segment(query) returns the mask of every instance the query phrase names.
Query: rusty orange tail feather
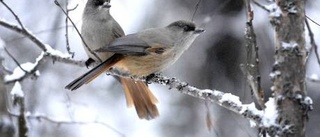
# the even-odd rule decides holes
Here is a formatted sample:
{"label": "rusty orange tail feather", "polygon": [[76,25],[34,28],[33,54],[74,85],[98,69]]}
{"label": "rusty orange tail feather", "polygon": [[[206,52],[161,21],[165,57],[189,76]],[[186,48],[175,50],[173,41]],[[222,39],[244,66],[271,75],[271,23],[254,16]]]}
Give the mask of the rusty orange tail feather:
{"label": "rusty orange tail feather", "polygon": [[159,113],[156,105],[154,105],[158,102],[156,98],[147,86],[147,84],[142,81],[135,81],[129,78],[120,78],[121,83],[123,86],[126,97],[128,107],[134,105],[138,115],[140,119],[146,119],[148,120],[153,119],[159,116]]}

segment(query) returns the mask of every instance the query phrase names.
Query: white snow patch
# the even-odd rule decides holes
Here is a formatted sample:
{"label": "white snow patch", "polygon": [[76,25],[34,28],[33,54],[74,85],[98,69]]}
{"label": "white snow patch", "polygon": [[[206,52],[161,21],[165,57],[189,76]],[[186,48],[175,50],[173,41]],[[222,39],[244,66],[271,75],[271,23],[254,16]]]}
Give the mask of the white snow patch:
{"label": "white snow patch", "polygon": [[282,47],[285,49],[291,49],[296,47],[299,45],[295,42],[289,42],[291,43],[282,42]]}
{"label": "white snow patch", "polygon": [[13,97],[22,97],[20,98],[24,97],[24,91],[23,93],[22,88],[20,82],[15,82],[15,83],[10,93],[12,96]]}
{"label": "white snow patch", "polygon": [[[252,101],[252,103],[244,105],[243,106],[241,111],[240,112],[241,114],[245,112],[247,110],[251,112],[251,113],[255,115],[259,115],[261,118],[263,114],[263,112],[255,108],[257,107],[255,105]],[[256,127],[257,125],[257,123],[255,121],[251,120],[249,120],[250,127]]]}
{"label": "white snow patch", "polygon": [[[10,81],[18,79],[24,76],[26,74],[25,70],[26,71],[29,72],[35,68],[38,64],[40,60],[42,60],[44,56],[44,52],[42,52],[37,58],[35,63],[28,62],[20,65],[25,71],[22,70],[20,67],[16,67],[11,75],[6,75],[5,77],[5,81]],[[37,69],[37,71],[35,71],[35,75],[38,76],[40,75],[40,73]]]}
{"label": "white snow patch", "polygon": [[64,58],[71,58],[71,55],[66,53],[62,53],[61,51],[53,49],[50,45],[46,44],[45,43],[45,48],[48,50],[46,52],[50,53],[52,55],[58,56]]}
{"label": "white snow patch", "polygon": [[281,73],[281,72],[277,70],[277,71],[272,72],[268,75],[272,78],[276,78],[275,77],[280,75]]}
{"label": "white snow patch", "polygon": [[265,126],[277,125],[276,123],[276,119],[278,116],[278,112],[276,108],[276,106],[274,98],[269,98],[269,100],[265,103],[266,109],[265,107],[264,113],[262,119],[262,124]]}
{"label": "white snow patch", "polygon": [[297,13],[298,12],[296,6],[293,6],[289,8],[288,11],[290,13]]}
{"label": "white snow patch", "polygon": [[258,115],[262,115],[262,111],[261,111],[255,108],[257,107],[255,105],[253,101],[252,103],[244,105],[243,106],[242,111],[241,109],[240,113],[244,113],[246,111],[244,110],[249,110],[250,111],[254,114]]}
{"label": "white snow patch", "polygon": [[279,6],[275,3],[271,4],[265,7],[270,11],[270,12],[269,16],[272,17],[280,17],[282,13],[282,12]]}
{"label": "white snow patch", "polygon": [[305,97],[304,102],[305,104],[309,104],[312,105],[313,104],[313,100],[309,97],[307,97],[309,96]]}
{"label": "white snow patch", "polygon": [[275,86],[271,86],[270,90],[271,88],[271,91],[275,91],[276,87],[275,89]]}
{"label": "white snow patch", "polygon": [[309,76],[309,80],[310,79],[314,81],[319,81],[319,75],[315,74],[311,74],[313,75]]}
{"label": "white snow patch", "polygon": [[232,93],[225,93],[219,101],[222,103],[225,102],[233,102],[238,105],[242,105],[242,103],[240,101],[239,97],[231,94]]}
{"label": "white snow patch", "polygon": [[256,127],[257,125],[254,121],[250,120],[249,121],[250,127]]}
{"label": "white snow patch", "polygon": [[[29,62],[19,65],[25,70],[24,72],[20,67],[16,67],[13,72],[12,74],[8,75],[6,75],[4,79],[6,80],[4,81],[10,81],[18,79],[24,76],[26,73],[25,71],[29,72],[38,64],[38,62],[34,63]],[[40,74],[40,72],[36,71],[35,74],[38,76],[37,74]]]}

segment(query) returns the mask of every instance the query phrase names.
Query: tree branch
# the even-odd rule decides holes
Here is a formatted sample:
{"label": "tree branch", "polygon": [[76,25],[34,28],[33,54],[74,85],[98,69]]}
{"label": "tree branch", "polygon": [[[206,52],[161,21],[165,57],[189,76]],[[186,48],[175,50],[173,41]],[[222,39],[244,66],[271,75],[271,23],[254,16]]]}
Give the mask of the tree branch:
{"label": "tree branch", "polygon": [[256,35],[254,31],[253,24],[252,20],[253,22],[254,13],[251,8],[250,4],[250,0],[246,0],[247,14],[247,18],[245,34],[247,53],[247,61],[245,65],[241,65],[241,68],[245,75],[246,75],[247,79],[248,82],[257,101],[261,108],[265,109],[264,102],[264,92],[261,88],[261,77],[259,67],[259,55],[258,48],[256,40]]}
{"label": "tree branch", "polygon": [[[24,30],[15,25],[7,23],[7,22],[0,20],[0,25],[11,30],[12,30],[25,36],[28,38],[38,46],[36,47],[38,47],[43,50],[43,53],[41,53],[36,62],[35,64],[34,62],[34,67],[30,68],[29,69],[27,72],[20,76],[12,79],[12,78],[6,80],[6,83],[11,83],[16,81],[20,81],[30,76],[36,76],[35,73],[37,70],[38,66],[44,62],[43,60],[46,58],[50,58],[54,61],[56,61],[74,65],[81,66],[85,66],[85,65],[84,61],[79,61],[71,59],[69,54],[65,54],[53,49],[48,45],[47,45],[42,42],[36,37],[26,30]],[[11,74],[14,75],[16,74]]]}
{"label": "tree branch", "polygon": [[54,2],[62,11],[70,21],[71,23],[74,27],[76,31],[80,37],[84,45],[89,52],[93,55],[101,62],[102,62],[102,61],[98,55],[93,51],[89,47],[86,43],[84,39],[80,33],[80,32],[77,28],[73,21],[72,20],[68,15],[66,11],[61,7],[60,3],[56,0],[54,0]]}
{"label": "tree branch", "polygon": [[308,54],[306,58],[307,58],[307,62],[309,59],[309,53],[310,55],[313,50],[314,50],[319,67],[320,65],[320,59],[318,51],[318,47],[314,39],[314,35],[309,24],[307,19],[305,19],[305,23],[309,33],[310,42],[311,46],[310,51],[309,49]]}
{"label": "tree branch", "polygon": [[[40,123],[42,119],[43,120],[60,125],[64,124],[69,125],[83,125],[94,124],[98,124],[106,127],[110,129],[121,136],[124,137],[125,135],[116,129],[112,127],[106,123],[99,121],[89,121],[91,122],[83,121],[65,120],[61,120],[52,118],[47,116],[43,114],[32,114],[29,112],[24,113],[24,115],[26,118],[27,119],[37,119]],[[9,114],[12,116],[16,117],[20,117],[20,114],[16,114],[8,110]]]}
{"label": "tree branch", "polygon": [[23,30],[25,30],[24,26],[19,18],[11,8],[2,0],[0,0],[0,1],[10,12],[15,18],[22,29]]}

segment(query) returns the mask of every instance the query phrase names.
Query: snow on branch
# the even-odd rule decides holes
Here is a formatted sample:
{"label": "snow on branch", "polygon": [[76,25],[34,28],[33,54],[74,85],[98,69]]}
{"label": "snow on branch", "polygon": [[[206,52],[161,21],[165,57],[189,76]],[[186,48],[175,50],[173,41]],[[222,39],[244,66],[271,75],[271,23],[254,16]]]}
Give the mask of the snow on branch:
{"label": "snow on branch", "polygon": [[20,65],[23,69],[23,70],[19,67],[17,67],[11,75],[7,75],[5,78],[6,83],[11,83],[16,81],[20,81],[27,77],[32,76],[37,76],[39,75],[38,66],[42,63],[44,62],[45,58],[50,58],[54,61],[55,61],[81,66],[85,66],[83,61],[78,61],[71,59],[71,58],[70,54],[64,53],[60,51],[54,49],[50,46],[46,44],[45,44],[30,32],[24,28],[21,28],[14,24],[9,23],[0,19],[0,25],[23,35],[30,39],[31,41],[35,43],[36,47],[37,46],[44,51],[38,56],[34,64],[29,62]]}
{"label": "snow on branch", "polygon": [[255,107],[254,103],[248,104],[244,104],[240,101],[239,97],[234,95],[230,93],[225,93],[221,91],[216,90],[204,89],[199,89],[175,78],[164,76],[160,74],[154,74],[153,76],[145,78],[137,77],[131,77],[125,74],[121,74],[116,72],[117,71],[113,71],[108,73],[111,75],[117,75],[123,77],[129,77],[136,80],[144,80],[149,83],[155,83],[167,86],[170,89],[174,88],[181,93],[185,94],[201,99],[209,101],[215,103],[244,117],[254,122],[256,126],[262,129],[267,129],[268,132],[275,133],[279,133],[280,126],[276,124],[275,119],[277,115],[276,109],[271,109],[276,107],[273,99],[269,99],[269,104],[266,104],[266,109],[273,110],[268,112],[259,110]]}
{"label": "snow on branch", "polygon": [[[223,107],[243,116],[244,117],[249,119],[255,123],[259,128],[265,129],[269,129],[268,131],[279,129],[278,125],[274,124],[276,122],[269,122],[274,120],[271,120],[267,117],[265,117],[265,113],[263,111],[257,110],[253,103],[249,104],[242,104],[238,97],[229,93],[225,93],[217,90],[201,89],[188,85],[186,82],[182,82],[174,78],[167,77],[156,74],[146,81],[160,84],[165,85],[169,87],[169,89],[176,88],[179,92],[198,98],[210,101],[218,104]],[[83,61],[77,61],[71,58],[69,54],[65,54],[57,50],[52,49],[49,45],[45,44],[36,37],[26,30],[20,28],[16,25],[8,23],[0,19],[0,25],[17,32],[27,37],[39,47],[43,51],[38,57],[34,63],[26,63],[21,65],[28,73],[22,71],[21,69],[17,68],[13,74],[6,76],[6,83],[12,83],[16,81],[20,81],[27,77],[31,76],[36,74],[36,76],[39,74],[37,70],[38,66],[44,62],[46,58],[50,58],[54,60],[59,62],[81,66],[85,66]],[[59,122],[44,116],[34,116],[52,122],[59,123]],[[119,75],[112,72],[109,72],[113,75]],[[142,80],[141,77],[137,79]],[[65,123],[69,123],[61,121],[60,122]],[[68,121],[72,124],[73,122]]]}

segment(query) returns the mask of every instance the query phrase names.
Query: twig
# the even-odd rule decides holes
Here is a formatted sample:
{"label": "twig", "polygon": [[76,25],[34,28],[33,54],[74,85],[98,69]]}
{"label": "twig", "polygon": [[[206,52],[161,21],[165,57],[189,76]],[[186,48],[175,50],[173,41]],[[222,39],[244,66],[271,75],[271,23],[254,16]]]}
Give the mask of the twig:
{"label": "twig", "polygon": [[193,13],[191,21],[193,21],[196,13],[198,9],[201,2],[201,0],[198,0],[198,1],[195,7],[195,11]]}
{"label": "twig", "polygon": [[16,58],[8,51],[6,47],[4,47],[5,52],[6,52],[15,63],[20,69],[26,73],[28,73],[28,71],[27,71],[23,68],[22,68],[20,64],[17,60],[18,59],[14,59]]}
{"label": "twig", "polygon": [[69,64],[71,64],[79,66],[85,66],[84,61],[79,61],[71,59],[66,57],[62,57],[58,55],[53,54],[48,52],[48,48],[50,48],[50,47],[46,45],[42,42],[36,37],[26,30],[23,30],[17,26],[13,24],[10,24],[0,19],[0,25],[4,27],[14,31],[23,35],[30,39],[31,41],[35,43],[35,45],[39,47],[39,48],[45,52],[46,52],[46,56],[47,56],[53,59],[53,60]]}
{"label": "twig", "polygon": [[254,14],[251,8],[250,4],[250,0],[245,0],[247,9],[247,18],[245,35],[247,51],[247,60],[246,65],[242,65],[241,68],[247,78],[247,80],[256,98],[259,105],[263,108],[265,108],[264,103],[264,93],[262,89],[261,88],[261,81],[259,67],[259,57],[258,48],[256,40],[256,35],[252,24]]}
{"label": "twig", "polygon": [[255,0],[252,0],[254,4],[266,11],[269,12],[271,12],[267,7],[261,4]]}
{"label": "twig", "polygon": [[19,18],[11,8],[2,0],[0,0],[0,1],[11,13],[15,18],[19,24],[22,29],[22,30],[26,30],[25,29],[20,19]]}
{"label": "twig", "polygon": [[315,21],[306,15],[305,16],[305,17],[315,24],[319,26],[320,26],[320,24]]}
{"label": "twig", "polygon": [[[110,129],[116,133],[123,137],[125,137],[125,135],[116,129],[112,127],[106,123],[99,121],[93,121],[89,122],[83,121],[64,120],[59,120],[52,118],[49,117],[44,115],[38,114],[37,115],[28,113],[24,113],[26,119],[35,119],[39,121],[43,120],[60,125],[64,124],[71,125],[77,124],[80,125],[97,124],[104,126]],[[20,114],[16,114],[8,110],[8,111],[11,116],[18,117],[20,116]]]}
{"label": "twig", "polygon": [[318,51],[318,47],[316,43],[315,44],[314,35],[309,24],[307,19],[305,19],[305,22],[309,33],[310,43],[312,47],[312,49],[311,47],[308,55],[307,57],[307,61],[309,58],[309,54],[312,52],[312,50],[314,50],[319,67],[320,65],[320,59]]}
{"label": "twig", "polygon": [[10,29],[19,33],[25,36],[26,36],[38,46],[41,50],[46,51],[45,45],[36,37],[33,35],[28,31],[24,29],[18,27],[18,26],[12,24],[6,23],[8,22],[2,21],[0,18],[0,25],[6,28]]}
{"label": "twig", "polygon": [[63,56],[56,53],[55,53],[56,51],[49,46],[40,41],[37,37],[34,36],[26,30],[23,30],[17,26],[12,24],[10,24],[1,20],[0,21],[0,25],[4,27],[17,32],[25,36],[31,40],[33,42],[41,49],[42,49],[44,53],[41,55],[43,55],[43,59],[39,60],[39,63],[33,68],[26,73],[21,77],[7,81],[5,82],[8,83],[12,83],[16,81],[20,81],[30,76],[35,76],[31,74],[34,74],[37,70],[37,68],[39,64],[41,64],[45,57],[46,58],[50,58],[54,61],[62,62],[64,63],[71,64],[79,66],[85,66],[85,65],[84,61],[81,61],[73,60],[68,57],[63,57]]}
{"label": "twig", "polygon": [[[65,23],[66,27],[65,28],[65,33],[66,43],[66,47],[67,51],[71,56],[73,58],[75,53],[73,51],[72,53],[70,47],[69,43],[68,26],[67,28],[68,24],[68,19],[66,16]],[[66,0],[66,15],[69,16],[69,11],[75,10],[78,6],[78,4],[71,10],[68,9],[68,0]]]}
{"label": "twig", "polygon": [[101,63],[103,61],[98,57],[96,53],[91,50],[86,43],[84,39],[80,33],[80,32],[77,28],[73,21],[72,20],[67,14],[65,10],[61,7],[60,3],[56,0],[54,2],[63,12],[70,21],[74,27],[81,39],[83,43],[89,52],[95,56]]}
{"label": "twig", "polygon": [[10,79],[4,79],[6,80],[5,83],[8,84],[13,83],[17,81],[21,81],[29,77],[35,76],[37,75],[35,75],[38,70],[38,67],[45,62],[46,59],[49,58],[55,61],[63,62],[64,63],[76,65],[81,66],[85,66],[84,61],[78,61],[72,60],[68,58],[64,58],[56,55],[53,55],[47,52],[42,52],[44,53],[41,53],[39,57],[38,57],[36,62],[33,68],[29,68],[31,69],[27,71],[28,72],[16,78]]}

